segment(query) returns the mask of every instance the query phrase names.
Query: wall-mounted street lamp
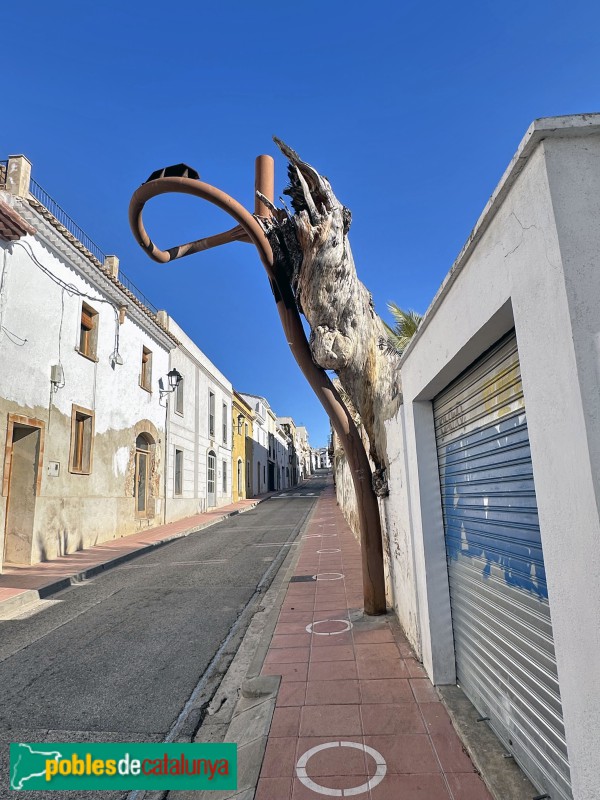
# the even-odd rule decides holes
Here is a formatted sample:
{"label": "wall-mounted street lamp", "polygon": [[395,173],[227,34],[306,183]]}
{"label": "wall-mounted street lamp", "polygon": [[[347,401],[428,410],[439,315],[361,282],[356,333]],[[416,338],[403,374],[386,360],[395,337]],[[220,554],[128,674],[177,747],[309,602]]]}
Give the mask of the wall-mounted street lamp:
{"label": "wall-mounted street lamp", "polygon": [[174,392],[177,388],[183,378],[181,374],[174,368],[168,372],[167,376],[169,388],[167,389],[159,389],[160,399],[161,399],[166,395]]}

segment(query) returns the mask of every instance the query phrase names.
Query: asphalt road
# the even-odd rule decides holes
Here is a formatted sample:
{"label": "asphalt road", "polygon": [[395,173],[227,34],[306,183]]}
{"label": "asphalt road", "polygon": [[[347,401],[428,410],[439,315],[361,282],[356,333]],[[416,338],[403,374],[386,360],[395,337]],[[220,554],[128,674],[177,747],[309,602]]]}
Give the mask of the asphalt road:
{"label": "asphalt road", "polygon": [[[201,532],[173,542],[40,602],[34,609],[8,621],[0,621],[0,737],[1,751],[0,798],[18,796],[8,790],[8,743],[12,741],[164,741],[181,724],[184,707],[216,655],[217,666],[221,646],[245,607],[259,601],[256,590],[261,581],[269,581],[300,531],[325,483],[323,477],[314,477],[304,485]],[[19,798],[59,798],[58,792],[20,792]],[[82,798],[97,795],[104,800],[126,797],[126,793],[80,792]]]}

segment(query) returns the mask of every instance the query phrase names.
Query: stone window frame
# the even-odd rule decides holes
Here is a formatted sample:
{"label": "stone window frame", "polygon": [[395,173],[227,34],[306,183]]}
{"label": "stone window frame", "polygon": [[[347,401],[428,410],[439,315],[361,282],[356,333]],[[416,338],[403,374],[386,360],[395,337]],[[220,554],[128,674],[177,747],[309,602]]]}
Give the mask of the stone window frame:
{"label": "stone window frame", "polygon": [[[174,497],[181,497],[183,494],[183,471],[184,453],[183,449],[176,447],[174,449],[173,474],[173,491]],[[179,471],[178,470],[178,455],[180,456]]]}
{"label": "stone window frame", "polygon": [[149,348],[144,345],[142,347],[141,364],[141,368],[139,380],[139,386],[146,391],[150,393],[152,392],[152,359],[153,353]]}
{"label": "stone window frame", "polygon": [[209,389],[208,414],[208,427],[209,439],[212,441],[215,437],[216,426],[215,413],[215,393]]}
{"label": "stone window frame", "polygon": [[[93,456],[95,429],[95,412],[91,410],[76,404],[72,404],[70,449],[69,458],[69,472],[73,474],[82,475],[91,475],[93,467]],[[78,415],[90,420],[88,427],[83,429],[83,433],[88,441],[89,450],[88,457],[88,463],[79,467],[75,465],[76,451],[75,447],[77,436],[77,423],[83,421],[78,419]],[[85,448],[86,442],[81,444]],[[85,420],[83,422],[85,426]]]}
{"label": "stone window frame", "polygon": [[184,385],[185,381],[183,375],[177,385],[175,391],[175,395],[174,412],[179,415],[183,417],[184,415]]}
{"label": "stone window frame", "polygon": [[[97,352],[98,342],[99,312],[84,301],[82,301],[80,316],[80,326],[78,343],[76,349],[78,353],[89,360],[96,362],[98,361]],[[84,321],[87,316],[91,321],[89,325]]]}

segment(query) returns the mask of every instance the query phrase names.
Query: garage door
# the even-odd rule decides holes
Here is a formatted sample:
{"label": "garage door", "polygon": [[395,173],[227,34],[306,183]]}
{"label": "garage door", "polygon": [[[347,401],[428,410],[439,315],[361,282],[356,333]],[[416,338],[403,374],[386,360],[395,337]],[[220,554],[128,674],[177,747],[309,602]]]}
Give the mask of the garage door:
{"label": "garage door", "polygon": [[542,547],[516,338],[513,332],[486,353],[434,400],[434,409],[458,683],[537,787],[554,800],[572,798]]}

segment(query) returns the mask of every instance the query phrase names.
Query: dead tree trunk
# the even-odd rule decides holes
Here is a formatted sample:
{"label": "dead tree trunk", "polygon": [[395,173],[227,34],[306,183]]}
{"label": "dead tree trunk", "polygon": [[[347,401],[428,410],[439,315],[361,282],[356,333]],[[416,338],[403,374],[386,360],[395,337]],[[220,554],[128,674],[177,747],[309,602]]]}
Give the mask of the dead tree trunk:
{"label": "dead tree trunk", "polygon": [[323,177],[280,140],[274,139],[289,162],[288,171],[290,182],[284,193],[290,196],[294,214],[271,207],[273,215],[264,225],[278,268],[284,269],[289,278],[297,304],[311,327],[310,344],[313,360],[324,369],[334,371],[359,414],[369,440],[369,454],[374,464],[373,488],[380,497],[387,494],[387,451],[384,421],[392,416],[400,402],[400,392],[396,376],[396,360],[382,353],[381,342],[388,338],[382,321],[375,312],[371,295],[358,278],[348,238],[351,214],[336,198],[327,179]]}

